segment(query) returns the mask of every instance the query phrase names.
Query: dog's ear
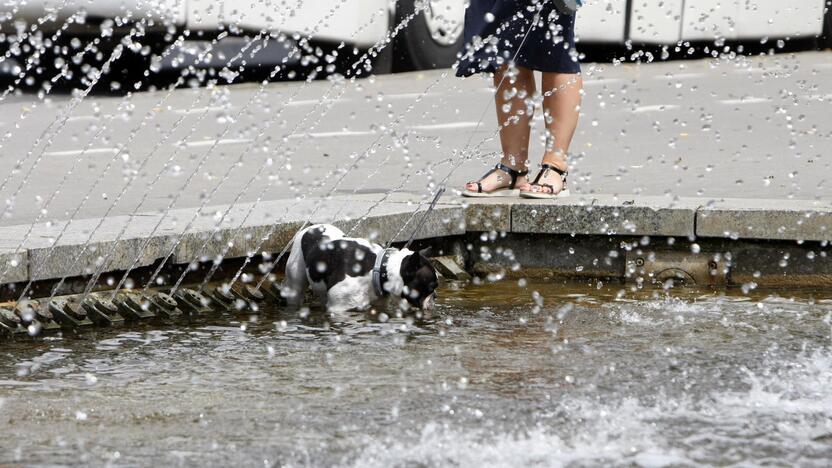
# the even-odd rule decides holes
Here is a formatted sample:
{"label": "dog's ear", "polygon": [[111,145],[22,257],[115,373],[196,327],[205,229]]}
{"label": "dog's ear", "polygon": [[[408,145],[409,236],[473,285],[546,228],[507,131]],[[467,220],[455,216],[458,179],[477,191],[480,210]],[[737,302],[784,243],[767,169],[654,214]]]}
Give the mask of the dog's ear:
{"label": "dog's ear", "polygon": [[426,258],[427,258],[431,255],[432,251],[432,247],[428,247],[423,249],[418,252],[419,254],[420,255]]}
{"label": "dog's ear", "polygon": [[404,257],[404,258],[401,264],[400,275],[401,273],[403,279],[406,283],[412,279],[421,266],[422,259],[418,253],[413,253]]}

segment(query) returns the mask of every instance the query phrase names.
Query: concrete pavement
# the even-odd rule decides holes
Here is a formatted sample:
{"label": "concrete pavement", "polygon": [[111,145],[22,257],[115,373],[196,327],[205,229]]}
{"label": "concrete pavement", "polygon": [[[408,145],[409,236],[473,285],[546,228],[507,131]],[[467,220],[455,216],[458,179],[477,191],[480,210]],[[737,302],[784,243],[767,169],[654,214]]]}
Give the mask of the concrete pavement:
{"label": "concrete pavement", "polygon": [[[8,271],[0,282],[46,279],[126,268],[136,257],[148,265],[173,249],[172,258],[181,263],[217,255],[242,256],[253,248],[276,249],[285,244],[285,233],[261,241],[265,232],[288,232],[304,221],[335,221],[370,216],[363,233],[402,239],[398,228],[437,182],[447,177],[451,189],[477,176],[493,164],[498,147],[490,86],[482,78],[454,79],[445,71],[386,76],[352,82],[246,84],[208,89],[145,93],[124,97],[90,97],[76,103],[67,95],[45,102],[20,96],[0,104],[3,177],[0,192],[5,200],[0,237]],[[585,65],[586,91],[581,124],[573,146],[571,187],[576,196],[560,202],[528,203],[485,202],[478,212],[447,194],[426,237],[485,230],[502,231],[828,241],[832,193],[829,183],[832,144],[829,110],[832,99],[832,54],[808,52],[728,61],[681,61],[644,65]],[[476,148],[470,160],[460,160],[460,150]],[[543,151],[537,129],[535,154]]]}
{"label": "concrete pavement", "polygon": [[[208,204],[226,204],[241,193],[241,201],[322,195],[326,193],[383,192],[409,178],[402,190],[420,194],[431,179],[443,179],[458,161],[455,152],[469,145],[478,147],[475,157],[450,174],[451,188],[479,175],[493,163],[498,146],[489,85],[482,78],[456,79],[442,71],[386,76],[334,85],[328,82],[269,84],[261,93],[256,83],[208,89],[142,93],[127,97],[89,97],[69,111],[70,102],[65,95],[51,102],[0,102],[3,180],[0,195],[15,202],[2,213],[3,225],[31,224],[45,209],[40,221],[159,211],[198,206],[209,196]],[[581,124],[573,146],[572,184],[576,192],[717,198],[820,199],[832,195],[829,179],[832,130],[828,122],[832,91],[832,55],[825,51],[721,62],[701,60],[638,65],[585,65],[586,91]],[[351,176],[333,188],[340,171],[355,162]],[[535,155],[542,152],[537,133]],[[370,176],[384,166],[382,176]],[[354,155],[370,154],[357,162]],[[61,193],[47,202],[58,187]]]}

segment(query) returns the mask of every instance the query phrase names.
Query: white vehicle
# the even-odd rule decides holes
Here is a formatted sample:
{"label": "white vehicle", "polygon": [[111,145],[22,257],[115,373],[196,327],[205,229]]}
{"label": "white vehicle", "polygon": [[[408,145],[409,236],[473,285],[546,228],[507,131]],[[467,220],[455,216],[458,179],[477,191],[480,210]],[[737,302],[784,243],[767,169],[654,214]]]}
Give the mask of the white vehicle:
{"label": "white vehicle", "polygon": [[674,44],[686,41],[743,40],[755,40],[767,38],[823,37],[827,47],[832,47],[832,13],[827,8],[832,5],[831,0],[673,0],[651,1],[611,0],[588,0],[586,5],[579,13],[576,32],[583,42],[608,42],[621,43],[630,39],[634,43],[657,44]]}
{"label": "white vehicle", "polygon": [[[113,44],[128,36],[158,55],[180,37],[187,39],[174,54],[167,53],[165,65],[171,67],[187,65],[180,51],[207,52],[197,66],[222,66],[243,49],[260,53],[256,60],[249,57],[246,66],[286,62],[286,56],[293,47],[307,38],[316,43],[349,45],[341,51],[384,49],[375,57],[376,71],[446,67],[453,63],[462,44],[463,19],[466,2],[482,0],[266,0],[251,2],[236,0],[5,0],[0,9],[0,31],[7,46],[6,56],[21,57],[45,44],[45,54],[58,43],[75,51],[91,41],[97,41],[93,48],[99,60]],[[684,41],[704,41],[773,38],[820,37],[824,46],[832,47],[832,14],[828,5],[832,0],[675,0],[651,1],[613,0],[586,0],[578,16],[577,31],[580,41],[590,43],[618,43],[674,44]],[[272,39],[252,47],[249,38],[270,35]],[[283,34],[278,42],[274,34]],[[276,41],[283,47],[271,47]]]}

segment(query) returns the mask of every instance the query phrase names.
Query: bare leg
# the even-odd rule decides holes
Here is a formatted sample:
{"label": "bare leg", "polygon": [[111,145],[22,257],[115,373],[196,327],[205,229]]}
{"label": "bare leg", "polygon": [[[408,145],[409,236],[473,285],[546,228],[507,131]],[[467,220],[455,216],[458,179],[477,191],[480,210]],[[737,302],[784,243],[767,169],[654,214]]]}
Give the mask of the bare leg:
{"label": "bare leg", "polygon": [[[566,156],[578,123],[582,92],[582,76],[575,74],[549,73],[543,73],[542,88],[544,95],[543,105],[547,137],[545,152],[543,158],[543,163],[556,167],[562,170],[568,170]],[[560,175],[552,171],[548,171],[538,183],[552,185],[557,193],[564,188]],[[536,192],[552,192],[547,187],[531,186],[530,190]]]}
{"label": "bare leg", "polygon": [[[531,124],[534,108],[531,100],[536,88],[533,71],[522,67],[515,67],[511,69],[504,67],[494,74],[494,87],[500,86],[496,91],[496,105],[498,122],[501,126],[500,131],[500,138],[503,155],[501,160],[502,164],[519,171],[527,170],[527,163]],[[488,192],[510,185],[511,179],[505,172],[497,171],[481,181],[483,191]],[[526,177],[520,177],[517,182],[517,188],[527,185]],[[465,186],[470,191],[477,191],[477,183],[470,183]]]}

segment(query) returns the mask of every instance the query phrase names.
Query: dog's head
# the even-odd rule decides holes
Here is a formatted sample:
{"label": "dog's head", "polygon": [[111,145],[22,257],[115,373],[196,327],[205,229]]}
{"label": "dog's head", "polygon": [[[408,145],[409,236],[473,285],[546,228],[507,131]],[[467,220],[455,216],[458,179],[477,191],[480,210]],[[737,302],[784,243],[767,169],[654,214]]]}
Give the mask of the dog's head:
{"label": "dog's head", "polygon": [[403,283],[402,297],[406,299],[410,305],[426,310],[434,309],[435,292],[438,286],[438,279],[435,269],[427,257],[429,250],[428,248],[418,252],[412,252],[403,259],[401,266],[400,273]]}

